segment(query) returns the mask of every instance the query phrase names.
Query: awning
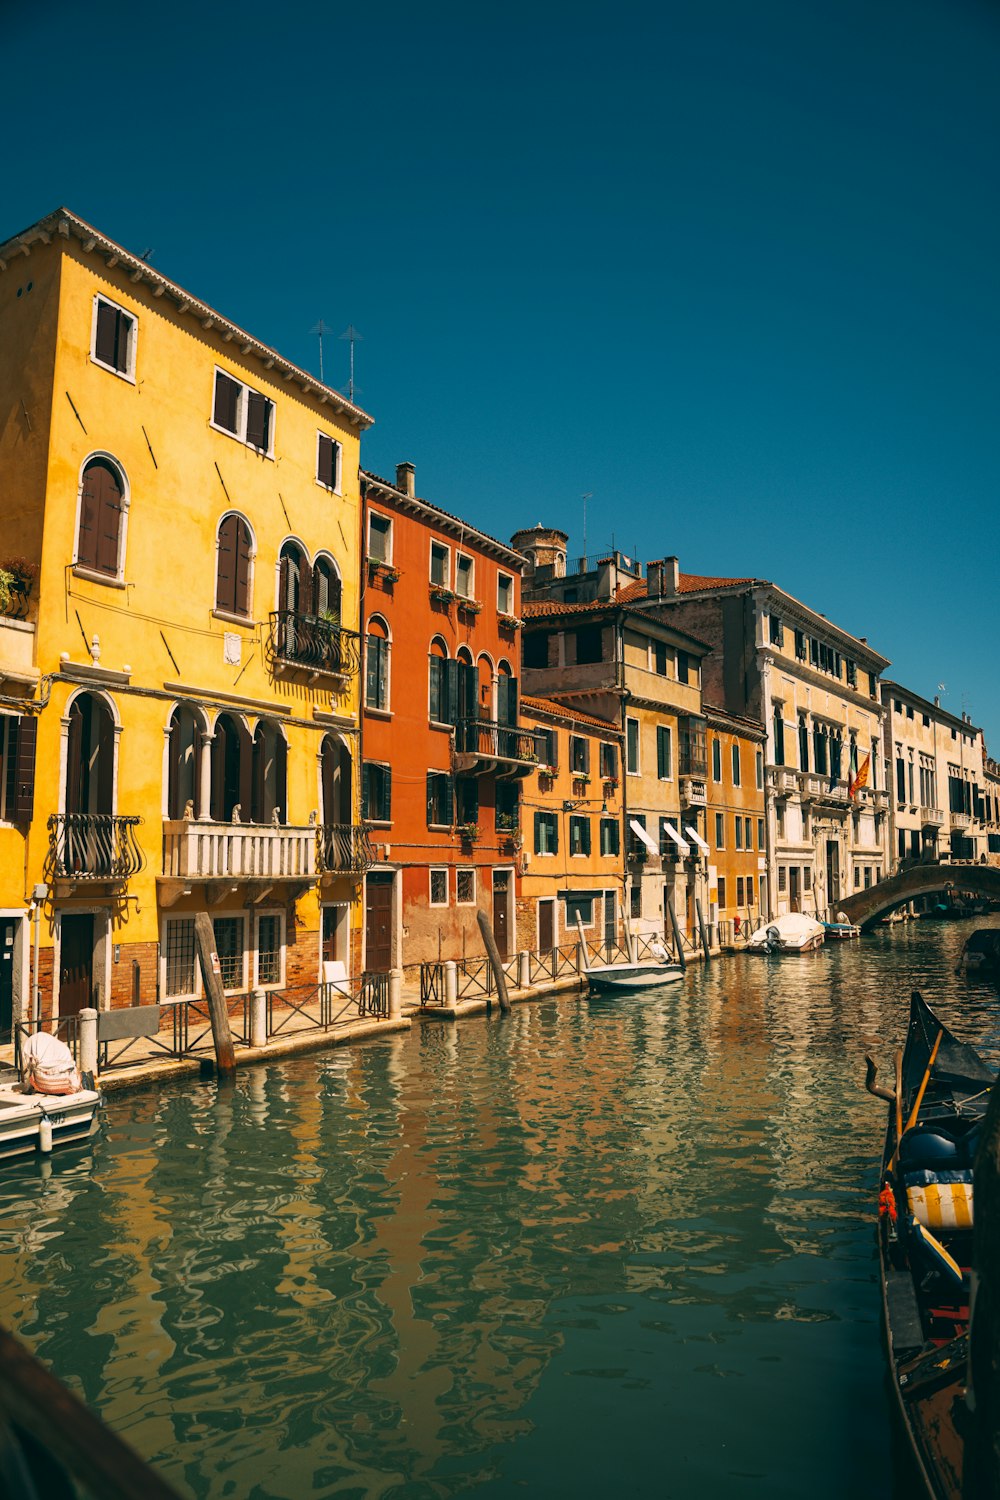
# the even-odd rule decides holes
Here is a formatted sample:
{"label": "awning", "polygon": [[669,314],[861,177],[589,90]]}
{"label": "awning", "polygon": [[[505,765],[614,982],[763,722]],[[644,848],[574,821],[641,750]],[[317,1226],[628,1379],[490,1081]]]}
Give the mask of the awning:
{"label": "awning", "polygon": [[657,845],[647,832],[643,825],[633,818],[630,822],[629,826],[632,831],[647,847],[655,857],[659,857],[660,851]]}
{"label": "awning", "polygon": [[703,852],[707,854],[710,852],[709,846],[696,830],[689,825],[685,825],[684,831]]}
{"label": "awning", "polygon": [[675,843],[682,854],[687,855],[690,853],[690,847],[686,840],[681,836],[673,826],[671,822],[664,820],[661,824],[662,829]]}

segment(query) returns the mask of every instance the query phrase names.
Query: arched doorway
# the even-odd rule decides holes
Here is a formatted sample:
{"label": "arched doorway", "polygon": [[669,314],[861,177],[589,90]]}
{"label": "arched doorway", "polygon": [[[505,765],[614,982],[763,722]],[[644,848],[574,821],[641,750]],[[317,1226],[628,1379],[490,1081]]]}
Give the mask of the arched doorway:
{"label": "arched doorway", "polygon": [[262,720],[258,725],[253,741],[252,756],[252,778],[250,822],[262,824],[275,822],[283,824],[287,822],[287,748],[285,739],[278,724],[270,720]]}
{"label": "arched doorway", "polygon": [[232,822],[235,809],[239,808],[241,819],[248,820],[251,800],[251,744],[248,730],[243,720],[224,712],[217,718],[212,748],[211,783],[211,817],[214,822]]}
{"label": "arched doorway", "polygon": [[95,694],[83,692],[75,698],[69,708],[64,813],[60,848],[57,852],[57,868],[60,873],[108,878],[112,875],[115,846],[113,823],[114,787],[115,725],[110,707]]}
{"label": "arched doorway", "polygon": [[172,820],[182,820],[189,805],[195,817],[202,816],[200,788],[200,767],[205,726],[202,718],[189,704],[179,704],[170,717],[168,740],[167,817]]}
{"label": "arched doorway", "polygon": [[323,868],[328,871],[349,870],[356,868],[359,851],[360,830],[355,826],[353,813],[352,758],[348,747],[336,736],[328,734],[322,742],[320,761],[322,800],[321,823],[321,848]]}

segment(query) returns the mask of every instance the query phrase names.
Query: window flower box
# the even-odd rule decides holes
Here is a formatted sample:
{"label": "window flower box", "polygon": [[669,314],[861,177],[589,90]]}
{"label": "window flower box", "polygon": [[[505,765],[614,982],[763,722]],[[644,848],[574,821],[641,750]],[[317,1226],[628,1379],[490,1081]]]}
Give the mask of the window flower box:
{"label": "window flower box", "polygon": [[401,576],[400,570],[387,562],[373,557],[368,557],[367,562],[371,576],[379,576],[384,582],[395,583]]}
{"label": "window flower box", "polygon": [[445,586],[432,584],[430,587],[430,598],[436,602],[445,604],[449,604],[454,601],[457,597],[453,591]]}
{"label": "window flower box", "polygon": [[501,628],[506,630],[515,631],[522,628],[523,622],[521,619],[513,615],[502,612],[498,612],[498,623]]}
{"label": "window flower box", "polygon": [[459,597],[458,602],[459,609],[467,614],[478,615],[482,610],[483,606],[481,601],[468,598]]}
{"label": "window flower box", "polygon": [[463,842],[473,844],[477,842],[480,836],[479,824],[473,823],[458,825],[457,831]]}

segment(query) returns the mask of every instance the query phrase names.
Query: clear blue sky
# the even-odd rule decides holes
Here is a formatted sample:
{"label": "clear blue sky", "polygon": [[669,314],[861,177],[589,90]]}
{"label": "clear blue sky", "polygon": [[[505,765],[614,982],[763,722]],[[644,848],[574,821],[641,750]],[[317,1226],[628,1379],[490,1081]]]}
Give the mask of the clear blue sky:
{"label": "clear blue sky", "polygon": [[[13,233],[62,203],[81,215],[296,361],[317,370],[316,322],[358,327],[357,397],[378,423],[364,440],[363,462],[387,476],[403,457],[416,463],[418,492],[500,536],[540,520],[563,527],[582,550],[583,494],[588,492],[588,551],[616,542],[648,559],[676,552],[685,571],[770,577],[893,658],[889,675],[974,717],[1000,754],[1000,683],[996,674],[1000,377],[1000,11],[991,0],[666,0],[658,5],[568,3],[303,5],[34,6],[3,1],[6,141],[0,234]],[[326,342],[326,380],[347,384],[347,345]]]}

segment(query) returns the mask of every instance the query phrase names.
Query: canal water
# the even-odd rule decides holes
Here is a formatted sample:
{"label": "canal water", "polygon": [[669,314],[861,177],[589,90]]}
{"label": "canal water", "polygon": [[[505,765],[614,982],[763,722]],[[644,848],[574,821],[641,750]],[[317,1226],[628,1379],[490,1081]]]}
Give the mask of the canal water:
{"label": "canal water", "polygon": [[735,957],[692,970],[684,983],[622,1000],[562,999],[519,1007],[511,1017],[415,1026],[411,1035],[243,1071],[232,1089],[188,1082],[109,1100],[98,1139],[76,1153],[6,1169],[0,1179],[0,1318],[188,1496],[299,1500],[303,1497],[596,1496],[641,1492],[673,1497],[860,1497],[893,1493],[893,1468],[881,1350],[872,1218],[884,1107],[863,1090],[863,1052],[873,1049],[888,1076],[915,985],[954,1028],[1000,1058],[1000,1007],[995,990],[953,977],[967,925],[912,922],[793,961]]}

